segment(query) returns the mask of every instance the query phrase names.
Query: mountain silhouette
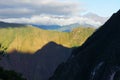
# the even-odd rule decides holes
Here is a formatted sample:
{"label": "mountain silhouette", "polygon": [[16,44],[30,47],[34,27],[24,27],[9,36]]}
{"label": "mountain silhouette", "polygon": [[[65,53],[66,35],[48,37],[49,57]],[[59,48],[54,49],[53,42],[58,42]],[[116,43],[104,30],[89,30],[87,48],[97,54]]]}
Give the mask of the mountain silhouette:
{"label": "mountain silhouette", "polygon": [[64,47],[61,45],[59,45],[53,42],[49,42],[49,43],[45,45],[42,49],[39,50],[34,54],[25,53],[19,52],[15,50],[9,54],[8,54],[1,59],[0,62],[0,66],[4,68],[5,69],[9,70],[13,70],[20,73],[26,78],[28,79],[26,80],[48,80],[49,77],[53,75],[53,73],[59,64],[66,61],[70,55],[72,49]]}
{"label": "mountain silhouette", "polygon": [[94,33],[93,35],[89,37],[83,45],[74,50],[72,54],[67,61],[67,62],[60,64],[54,73],[54,75],[48,80],[120,80],[120,9],[118,12],[113,14],[109,20],[95,32]]}

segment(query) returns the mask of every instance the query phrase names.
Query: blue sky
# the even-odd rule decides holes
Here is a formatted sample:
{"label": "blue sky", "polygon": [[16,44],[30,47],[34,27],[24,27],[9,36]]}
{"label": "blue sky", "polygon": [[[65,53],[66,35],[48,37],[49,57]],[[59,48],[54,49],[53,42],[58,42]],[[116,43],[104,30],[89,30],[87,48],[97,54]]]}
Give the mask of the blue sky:
{"label": "blue sky", "polygon": [[120,0],[75,0],[77,1],[83,4],[83,5],[86,9],[88,12],[92,12],[97,14],[101,16],[108,17],[106,16],[111,16],[112,14],[120,9]]}

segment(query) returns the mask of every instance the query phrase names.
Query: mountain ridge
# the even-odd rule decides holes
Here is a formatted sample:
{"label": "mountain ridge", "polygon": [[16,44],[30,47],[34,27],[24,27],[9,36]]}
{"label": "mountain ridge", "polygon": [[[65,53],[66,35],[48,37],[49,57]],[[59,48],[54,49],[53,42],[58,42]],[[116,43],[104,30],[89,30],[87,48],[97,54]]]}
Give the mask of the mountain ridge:
{"label": "mountain ridge", "polygon": [[70,48],[65,47],[54,42],[50,42],[47,44],[41,49],[35,52],[37,53],[33,54],[19,52],[16,50],[15,50],[11,53],[10,54],[6,54],[0,61],[0,66],[4,68],[5,69],[9,70],[13,70],[20,73],[28,80],[48,80],[48,79],[53,73],[56,68],[60,63],[65,62],[70,55],[72,51],[72,49]]}
{"label": "mountain ridge", "polygon": [[12,27],[16,28],[14,27],[25,27],[26,25],[25,24],[15,23],[11,23],[0,21],[0,28],[5,28]]}
{"label": "mountain ridge", "polygon": [[[58,44],[60,44],[67,47],[72,47],[77,46],[82,44],[86,39],[94,30],[95,29],[89,28],[78,28],[69,33],[70,32],[61,32],[46,30],[41,29],[28,25],[27,26],[17,27],[17,26],[13,28],[8,26],[7,28],[0,28],[0,44],[4,45],[3,46],[8,48],[7,51],[8,52],[12,52],[10,51],[15,50],[25,53],[30,52],[28,53],[33,53],[49,42],[53,41],[57,43]],[[80,32],[78,31],[79,29],[80,31]],[[79,39],[80,41],[80,42],[78,41]],[[77,36],[74,36],[75,35]]]}
{"label": "mountain ridge", "polygon": [[71,32],[73,29],[81,27],[88,28],[94,28],[92,25],[88,24],[84,24],[74,23],[75,24],[63,25],[64,26],[56,25],[38,25],[32,24],[33,26],[46,30],[56,31],[63,32]]}
{"label": "mountain ridge", "polygon": [[90,36],[82,46],[78,48],[74,51],[73,52],[71,56],[67,61],[68,62],[62,63],[64,64],[59,65],[54,74],[49,80],[116,80],[120,79],[120,51],[119,47],[120,43],[120,22],[119,24],[120,18],[120,9],[118,12],[113,14],[111,17],[106,23]]}

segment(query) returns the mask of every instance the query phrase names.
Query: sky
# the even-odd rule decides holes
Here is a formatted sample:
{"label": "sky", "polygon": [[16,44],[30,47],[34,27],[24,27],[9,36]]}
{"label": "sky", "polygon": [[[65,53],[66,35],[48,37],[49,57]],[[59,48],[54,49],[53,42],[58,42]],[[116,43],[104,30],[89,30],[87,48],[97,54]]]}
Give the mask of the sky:
{"label": "sky", "polygon": [[106,17],[110,16],[114,13],[118,11],[120,8],[120,0],[75,0],[77,1],[84,4],[84,6],[88,12],[92,12],[104,17]]}
{"label": "sky", "polygon": [[[0,21],[10,22],[19,23],[37,24],[52,25],[62,25],[60,26],[67,25],[76,23],[83,24],[88,24],[96,26],[99,26],[103,24],[108,18],[109,17],[114,13],[119,10],[120,6],[120,0],[0,0]],[[89,13],[89,17],[88,15]],[[90,17],[91,16],[93,17]]]}

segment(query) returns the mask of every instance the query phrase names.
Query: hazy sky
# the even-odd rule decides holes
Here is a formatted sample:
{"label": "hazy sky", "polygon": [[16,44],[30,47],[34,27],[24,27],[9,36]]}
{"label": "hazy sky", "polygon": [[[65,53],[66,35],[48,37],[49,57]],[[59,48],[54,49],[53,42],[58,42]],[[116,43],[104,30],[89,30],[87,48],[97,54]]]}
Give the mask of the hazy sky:
{"label": "hazy sky", "polygon": [[[120,0],[0,0],[0,20],[3,21],[9,22],[26,23],[43,24],[49,24],[66,25],[76,23],[86,23],[92,24],[96,26],[103,24],[101,22],[102,18],[98,18],[100,17],[99,16],[105,17],[111,16],[114,12],[118,11],[120,7]],[[83,17],[82,15],[87,13],[92,13],[92,16],[94,16],[94,19],[92,18]],[[98,16],[96,15],[100,15]]]}
{"label": "hazy sky", "polygon": [[108,17],[106,16],[111,16],[112,14],[120,9],[120,0],[75,0],[77,1],[85,5],[82,5],[85,7],[87,11],[95,13],[101,16]]}

